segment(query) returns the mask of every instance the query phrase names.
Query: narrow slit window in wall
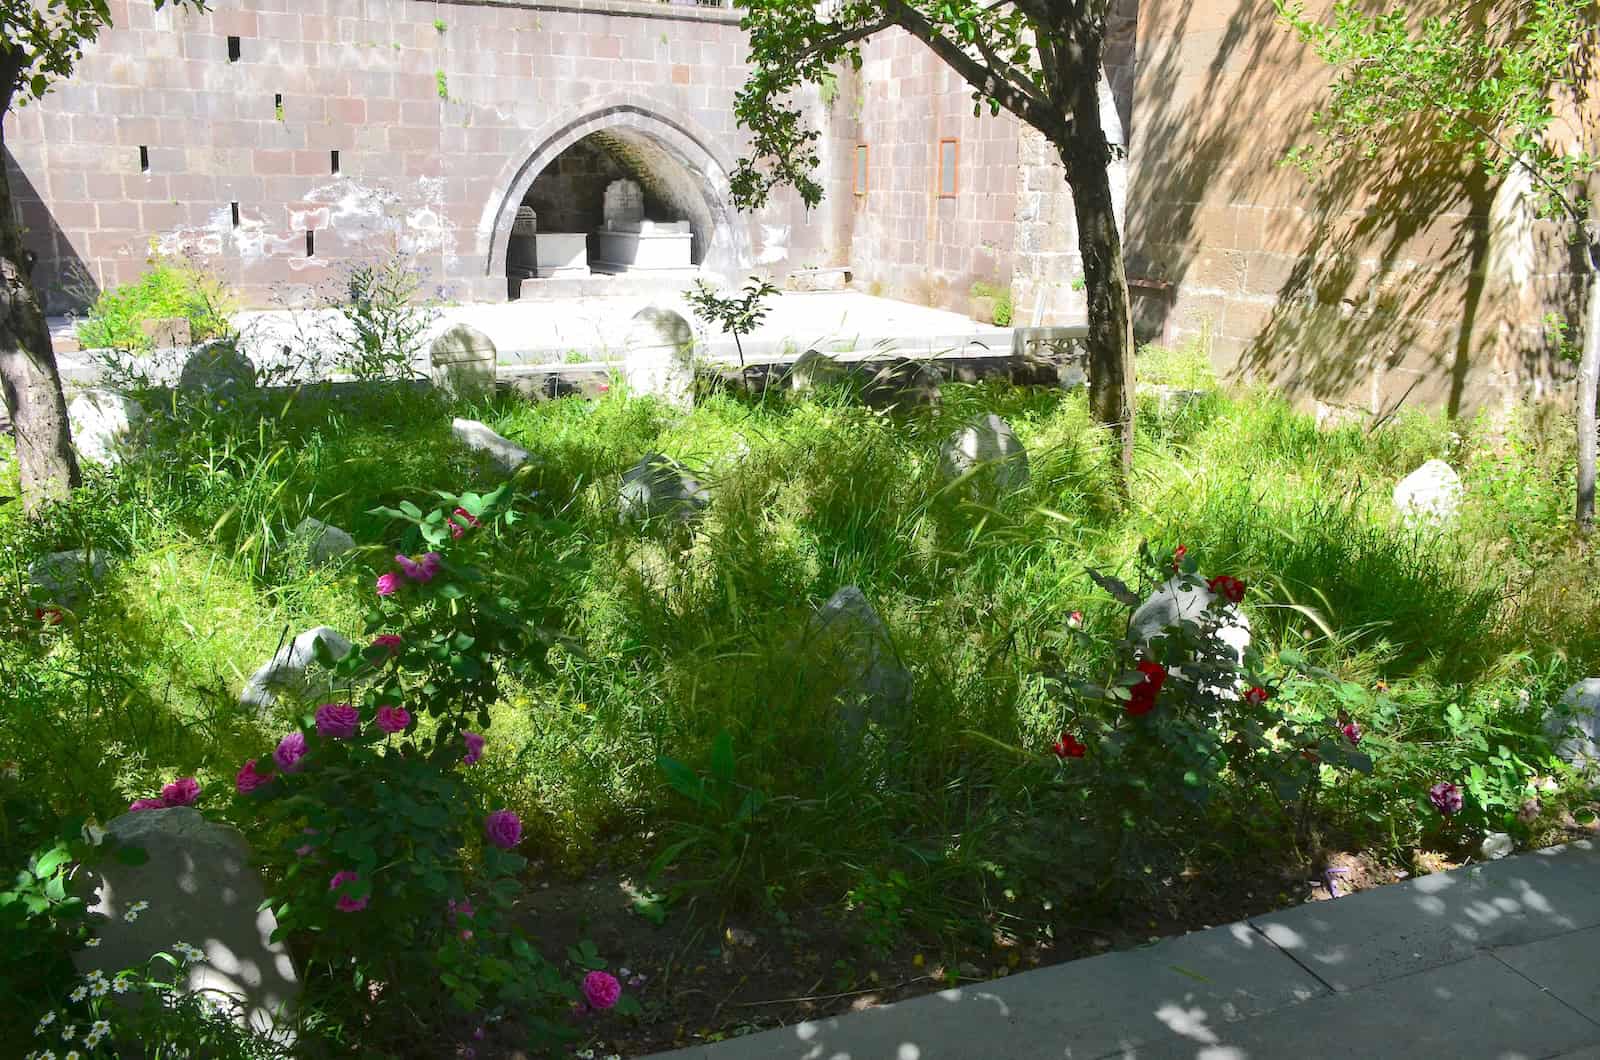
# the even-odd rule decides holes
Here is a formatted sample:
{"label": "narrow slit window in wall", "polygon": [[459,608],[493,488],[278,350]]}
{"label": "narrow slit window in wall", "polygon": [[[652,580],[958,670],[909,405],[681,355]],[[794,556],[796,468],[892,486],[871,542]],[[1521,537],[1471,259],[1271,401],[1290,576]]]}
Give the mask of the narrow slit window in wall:
{"label": "narrow slit window in wall", "polygon": [[230,202],[231,218],[232,227],[238,228],[240,224],[240,215],[239,202]]}
{"label": "narrow slit window in wall", "polygon": [[315,234],[314,230],[307,230],[305,237],[305,241],[306,257],[315,257]]}
{"label": "narrow slit window in wall", "polygon": [[242,51],[241,38],[238,36],[228,36],[227,41],[228,54],[229,62],[237,62],[241,59]]}
{"label": "narrow slit window in wall", "polygon": [[146,173],[150,171],[149,151],[147,146],[141,145],[139,149],[140,167],[140,171]]}
{"label": "narrow slit window in wall", "polygon": [[330,151],[331,173],[336,175],[340,173],[340,151],[335,149]]}
{"label": "narrow slit window in wall", "polygon": [[958,193],[959,183],[958,179],[959,145],[956,139],[942,139],[939,143],[939,198],[954,198]]}
{"label": "narrow slit window in wall", "polygon": [[856,146],[854,185],[854,193],[859,196],[867,195],[869,187],[869,147],[865,143]]}

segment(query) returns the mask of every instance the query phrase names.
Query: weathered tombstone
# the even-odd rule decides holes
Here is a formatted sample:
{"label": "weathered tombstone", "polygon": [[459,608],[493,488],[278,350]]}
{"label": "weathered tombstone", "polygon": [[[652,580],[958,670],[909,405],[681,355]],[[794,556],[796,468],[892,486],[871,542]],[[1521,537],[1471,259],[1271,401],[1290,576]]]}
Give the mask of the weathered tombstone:
{"label": "weathered tombstone", "polygon": [[911,702],[912,676],[902,664],[882,620],[858,587],[846,585],[834,593],[818,610],[808,626],[805,648],[813,657],[842,680],[843,719],[848,734],[859,733],[868,720],[882,723]]}
{"label": "weathered tombstone", "polygon": [[250,677],[240,696],[240,707],[259,711],[268,709],[281,694],[302,700],[322,688],[331,689],[331,685],[314,682],[309,678],[309,669],[316,660],[315,643],[321,640],[333,659],[338,660],[351,650],[351,642],[331,627],[318,626],[301,634],[283,646]]}
{"label": "weathered tombstone", "polygon": [[630,391],[639,394],[651,394],[669,403],[686,407],[692,403],[696,341],[692,328],[683,316],[671,310],[652,306],[635,313],[626,339],[622,375]]}
{"label": "weathered tombstone", "polygon": [[39,602],[74,609],[107,573],[108,563],[102,554],[86,549],[74,549],[46,554],[29,565],[28,576],[32,597]]}
{"label": "weathered tombstone", "polygon": [[106,389],[89,389],[78,394],[69,405],[68,411],[73,443],[80,459],[111,466],[119,463],[125,449],[131,442],[134,427],[143,417],[143,411],[139,403],[122,394]]}
{"label": "weathered tombstone", "polygon": [[198,347],[191,353],[181,369],[179,381],[180,390],[200,394],[220,402],[231,402],[244,397],[254,391],[257,385],[257,372],[250,360],[238,351],[231,340],[213,340]]}
{"label": "weathered tombstone", "polygon": [[1159,415],[1166,416],[1178,414],[1208,397],[1209,391],[1176,387],[1164,384],[1152,384],[1144,390],[1155,397]]}
{"label": "weathered tombstone", "polygon": [[488,453],[497,464],[507,471],[515,471],[532,458],[529,452],[500,435],[479,421],[455,417],[452,422],[452,433],[460,441],[472,449]]}
{"label": "weathered tombstone", "polygon": [[822,386],[837,384],[847,376],[847,370],[839,361],[815,349],[809,349],[796,359],[786,375],[791,389],[798,392],[806,392]]}
{"label": "weathered tombstone", "polygon": [[629,179],[620,179],[609,184],[604,192],[603,217],[605,228],[618,229],[628,225],[642,223],[644,216],[644,202],[642,189],[638,183]]}
{"label": "weathered tombstone", "polygon": [[1585,770],[1600,764],[1600,678],[1590,678],[1573,684],[1565,691],[1556,709],[1546,718],[1545,729],[1560,758],[1577,769]]}
{"label": "weathered tombstone", "polygon": [[537,233],[537,215],[531,206],[523,205],[517,209],[508,245],[507,258],[508,270],[511,274],[526,278],[534,276],[537,268],[535,241]]}
{"label": "weathered tombstone", "polygon": [[[1164,583],[1136,609],[1130,621],[1130,638],[1148,648],[1171,627],[1186,621],[1200,624],[1216,596],[1204,583],[1195,584],[1174,576]],[[1215,634],[1217,641],[1227,648],[1235,663],[1242,664],[1252,639],[1249,619],[1235,605],[1227,605],[1222,610]],[[1211,689],[1215,693],[1230,699],[1237,695],[1236,688],[1219,686]]]}
{"label": "weathered tombstone", "polygon": [[665,519],[687,522],[695,518],[709,503],[703,485],[683,468],[659,453],[648,453],[623,474],[618,496],[619,516],[623,522]]}
{"label": "weathered tombstone", "polygon": [[940,403],[942,377],[936,369],[916,361],[902,360],[880,368],[873,372],[862,389],[862,399],[870,406],[882,408],[906,408],[918,406],[937,407]]}
{"label": "weathered tombstone", "polygon": [[109,977],[129,967],[144,967],[155,952],[172,952],[177,941],[202,950],[205,960],[188,965],[184,990],[232,997],[238,1004],[237,1019],[256,1031],[286,1041],[301,986],[286,947],[270,938],[278,926],[270,909],[260,909],[265,893],[259,876],[251,866],[249,846],[237,829],[208,820],[190,806],[129,812],[110,821],[105,831],[122,844],[139,846],[149,857],[136,867],[109,857],[75,876],[74,885],[94,913],[103,914],[97,947],[79,949],[71,955],[80,973],[98,971]]}
{"label": "weathered tombstone", "polygon": [[437,337],[430,346],[430,359],[435,385],[453,395],[473,395],[492,390],[496,380],[498,355],[495,345],[487,335],[465,324],[456,324]]}
{"label": "weathered tombstone", "polygon": [[975,471],[974,478],[1006,495],[1025,488],[1029,480],[1028,454],[1007,421],[992,413],[974,421],[951,436],[941,447],[938,467],[940,475],[947,483]]}
{"label": "weathered tombstone", "polygon": [[1434,459],[1428,461],[1397,484],[1393,492],[1393,504],[1410,527],[1424,524],[1443,525],[1453,521],[1458,512],[1463,490],[1461,479],[1445,461]]}
{"label": "weathered tombstone", "polygon": [[297,548],[303,549],[310,566],[314,567],[335,561],[356,548],[356,543],[352,536],[341,529],[311,517],[306,517],[290,532]]}

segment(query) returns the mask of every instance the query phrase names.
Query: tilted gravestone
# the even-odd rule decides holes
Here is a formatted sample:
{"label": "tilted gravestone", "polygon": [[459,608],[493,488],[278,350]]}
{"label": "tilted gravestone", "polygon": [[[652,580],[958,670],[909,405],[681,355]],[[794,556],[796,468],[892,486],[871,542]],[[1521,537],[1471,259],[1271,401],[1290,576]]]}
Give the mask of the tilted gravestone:
{"label": "tilted gravestone", "polygon": [[93,590],[96,584],[104,578],[108,570],[108,563],[101,553],[85,549],[75,549],[46,554],[29,565],[28,576],[31,596],[36,603],[75,609]]}
{"label": "tilted gravestone", "polygon": [[111,466],[117,464],[132,441],[134,430],[143,417],[142,407],[131,398],[108,389],[91,389],[80,392],[67,407],[73,444],[80,459]]}
{"label": "tilted gravestone", "polygon": [[666,519],[687,522],[696,518],[709,502],[705,491],[700,482],[679,465],[659,453],[648,453],[623,474],[618,495],[619,516],[624,522]]}
{"label": "tilted gravestone", "polygon": [[787,374],[787,380],[791,389],[798,392],[806,392],[818,387],[837,384],[847,377],[848,371],[838,360],[814,349],[808,349],[790,367]]}
{"label": "tilted gravestone", "polygon": [[992,413],[974,421],[951,436],[941,447],[938,467],[941,478],[949,483],[971,473],[973,486],[979,490],[991,488],[1003,495],[1025,489],[1029,481],[1029,468],[1027,452],[1007,421]]}
{"label": "tilted gravestone", "polygon": [[[1130,621],[1130,637],[1148,650],[1159,639],[1167,635],[1169,628],[1184,622],[1192,622],[1204,628],[1208,609],[1217,597],[1204,583],[1194,584],[1174,576],[1161,585],[1134,613]],[[1237,606],[1230,604],[1223,607],[1214,635],[1236,664],[1242,664],[1252,640],[1249,620]],[[1237,698],[1236,687],[1216,686],[1210,691],[1224,698]]]}
{"label": "tilted gravestone", "polygon": [[179,390],[199,394],[218,402],[232,402],[247,396],[255,391],[257,386],[257,372],[251,361],[239,351],[231,340],[213,340],[200,345],[189,355],[180,372]]}
{"label": "tilted gravestone", "polygon": [[497,376],[497,348],[487,335],[465,324],[456,324],[437,337],[430,346],[430,361],[435,385],[452,395],[470,395],[493,391]]}
{"label": "tilted gravestone", "polygon": [[514,471],[533,458],[529,452],[495,432],[485,424],[475,420],[456,418],[452,420],[452,434],[469,448],[487,453],[505,471]]}
{"label": "tilted gravestone", "polygon": [[836,591],[817,611],[809,623],[803,647],[815,663],[841,681],[839,693],[843,705],[841,717],[847,734],[858,735],[869,720],[882,724],[909,705],[912,689],[912,675],[903,665],[882,620],[858,586],[845,586]]}
{"label": "tilted gravestone", "polygon": [[1393,492],[1393,504],[1409,527],[1427,524],[1438,526],[1452,522],[1458,513],[1463,491],[1462,483],[1456,472],[1443,460],[1433,459],[1428,461],[1397,484]]}
{"label": "tilted gravestone", "polygon": [[352,536],[341,529],[311,517],[306,517],[291,532],[291,537],[297,548],[304,550],[309,566],[316,567],[335,561],[356,548],[356,543]]}
{"label": "tilted gravestone", "polygon": [[1556,709],[1551,712],[1545,723],[1546,732],[1561,759],[1580,770],[1600,765],[1600,678],[1590,678],[1571,685],[1564,693]]}
{"label": "tilted gravestone", "polygon": [[142,847],[148,858],[136,866],[109,857],[75,874],[74,886],[93,912],[106,918],[98,925],[99,946],[74,951],[73,960],[80,973],[99,971],[109,978],[127,968],[144,967],[155,952],[171,952],[180,941],[201,950],[205,959],[188,965],[183,990],[231,998],[238,1007],[236,1018],[253,1029],[285,1041],[301,985],[284,944],[270,940],[278,925],[270,909],[259,909],[265,897],[261,879],[251,865],[249,845],[235,828],[208,820],[190,806],[129,812],[112,820],[105,830],[121,844]]}
{"label": "tilted gravestone", "polygon": [[258,668],[247,682],[240,698],[241,707],[258,711],[270,708],[280,695],[302,700],[321,689],[332,691],[331,685],[310,680],[310,669],[316,661],[315,644],[320,640],[335,661],[351,651],[351,642],[331,627],[318,626],[301,634],[280,648],[268,661]]}

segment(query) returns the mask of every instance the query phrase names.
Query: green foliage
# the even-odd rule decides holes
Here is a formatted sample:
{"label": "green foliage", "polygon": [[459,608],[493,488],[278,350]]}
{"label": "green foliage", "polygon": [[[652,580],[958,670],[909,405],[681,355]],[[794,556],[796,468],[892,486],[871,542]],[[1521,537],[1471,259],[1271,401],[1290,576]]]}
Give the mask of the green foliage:
{"label": "green foliage", "polygon": [[991,298],[995,302],[993,318],[994,324],[1001,327],[1010,327],[1013,319],[1014,308],[1011,288],[993,285],[980,281],[973,285],[971,293],[974,298]]}
{"label": "green foliage", "polygon": [[[13,101],[24,103],[41,98],[54,82],[70,77],[86,45],[96,41],[99,32],[110,24],[110,10],[104,0],[53,0],[48,4],[7,3],[0,7],[0,68],[9,80],[0,84],[0,113],[9,108]],[[162,10],[169,1],[174,8],[206,11],[206,0],[153,0],[154,9]]]}
{"label": "green foliage", "polygon": [[441,18],[436,18],[433,23],[435,30],[441,34],[447,31],[447,23]]}
{"label": "green foliage", "polygon": [[450,100],[446,73],[443,69],[436,69],[435,74],[437,97],[445,101]]}
{"label": "green foliage", "polygon": [[188,319],[193,342],[228,336],[232,300],[222,283],[195,265],[154,256],[144,274],[135,283],[103,290],[76,331],[78,339],[87,348],[112,348],[147,352],[154,344],[141,328],[145,321],[164,318]]}
{"label": "green foliage", "polygon": [[333,330],[331,357],[333,367],[362,381],[411,379],[415,374],[423,338],[437,316],[436,310],[414,304],[421,285],[415,265],[401,254],[393,253],[374,261],[363,261],[349,266],[343,283],[323,294],[323,308],[337,314],[340,324]]}
{"label": "green foliage", "polygon": [[680,860],[707,863],[711,877],[689,882],[688,888],[713,890],[726,898],[735,897],[749,868],[763,884],[767,881],[759,863],[763,823],[760,818],[769,801],[764,792],[737,781],[738,767],[731,733],[722,729],[712,741],[707,772],[700,774],[685,764],[663,754],[655,762],[671,789],[688,803],[691,813],[671,825],[663,848],[652,865],[655,873]]}
{"label": "green foliage", "polygon": [[741,297],[722,298],[714,287],[703,280],[696,280],[694,286],[684,293],[696,317],[706,323],[713,324],[734,337],[742,369],[745,365],[741,338],[757,329],[771,307],[762,303],[779,292],[770,282],[753,277],[746,283]]}

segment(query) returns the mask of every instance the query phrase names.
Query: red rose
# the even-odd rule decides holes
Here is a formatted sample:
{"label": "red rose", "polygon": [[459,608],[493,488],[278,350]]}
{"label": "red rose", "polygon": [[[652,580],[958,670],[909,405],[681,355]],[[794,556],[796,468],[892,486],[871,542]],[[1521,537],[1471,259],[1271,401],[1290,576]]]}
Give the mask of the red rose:
{"label": "red rose", "polygon": [[1208,587],[1212,592],[1224,597],[1230,602],[1236,604],[1241,603],[1247,590],[1244,582],[1230,576],[1224,575],[1212,578],[1208,582]]}
{"label": "red rose", "polygon": [[1142,660],[1137,664],[1137,668],[1144,676],[1144,683],[1153,686],[1157,692],[1161,689],[1168,675],[1166,668],[1160,664],[1149,660]]}
{"label": "red rose", "polygon": [[1147,683],[1142,683],[1131,688],[1131,697],[1125,706],[1125,712],[1131,716],[1142,716],[1149,713],[1154,709],[1158,690],[1153,686]]}
{"label": "red rose", "polygon": [[1086,745],[1078,741],[1070,734],[1062,733],[1052,746],[1052,750],[1056,756],[1063,759],[1068,758],[1083,758],[1087,750]]}
{"label": "red rose", "polygon": [[1244,698],[1249,703],[1253,705],[1260,705],[1266,702],[1270,697],[1270,693],[1264,688],[1260,686],[1253,686],[1246,694]]}
{"label": "red rose", "polygon": [[1176,572],[1180,571],[1181,564],[1188,551],[1185,545],[1179,544],[1174,551],[1172,563],[1172,569]]}

